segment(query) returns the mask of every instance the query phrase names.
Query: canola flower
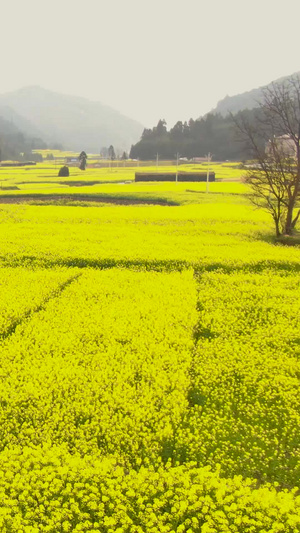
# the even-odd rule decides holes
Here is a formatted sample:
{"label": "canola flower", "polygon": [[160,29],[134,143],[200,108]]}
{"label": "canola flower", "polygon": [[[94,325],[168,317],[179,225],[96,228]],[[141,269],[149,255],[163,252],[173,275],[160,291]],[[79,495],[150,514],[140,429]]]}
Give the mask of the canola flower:
{"label": "canola flower", "polygon": [[249,206],[241,204],[233,205],[218,200],[206,204],[175,207],[152,206],[144,207],[123,206],[107,207],[6,206],[0,210],[0,244],[2,252],[0,259],[0,265],[9,266],[40,266],[50,268],[59,266],[78,267],[88,266],[99,268],[119,266],[167,270],[177,270],[183,267],[226,268],[233,270],[238,268],[255,270],[267,266],[292,269],[299,264],[299,248],[291,248],[275,246],[268,240],[271,229],[266,221],[267,217],[264,213],[252,210]]}
{"label": "canola flower", "polygon": [[23,267],[18,267],[14,268],[10,267],[5,268],[1,268],[0,285],[0,300],[1,304],[0,321],[0,339],[11,334],[13,330],[17,325],[34,311],[38,310],[49,299],[58,296],[66,284],[71,281],[77,274],[75,269],[71,270],[66,268],[55,268],[52,270],[27,269]]}
{"label": "canola flower", "polygon": [[144,533],[191,533],[195,532],[208,533],[222,532],[227,533],[279,532],[292,533],[300,529],[300,500],[295,490],[279,494],[273,486],[256,487],[252,479],[243,480],[241,476],[228,479],[219,477],[217,472],[212,472],[207,468],[198,468],[193,464],[174,467],[159,467],[156,471],[143,467],[138,471],[127,471],[112,460],[99,460],[89,456],[82,458],[68,454],[62,447],[40,447],[33,450],[28,448],[0,453],[0,485],[1,501],[0,526],[2,531],[32,533],[76,532],[111,533]]}
{"label": "canola flower", "polygon": [[174,207],[102,207],[4,206],[0,211],[1,272],[0,299],[0,531],[20,533],[87,531],[100,533],[228,533],[300,532],[299,459],[300,435],[299,400],[299,286],[299,249],[273,245],[269,238],[261,239],[268,227],[264,214],[252,212],[243,201],[228,205],[221,199],[197,205]]}
{"label": "canola flower", "polygon": [[218,272],[201,274],[199,281],[199,322],[196,332],[197,339],[191,372],[191,387],[189,393],[190,409],[182,426],[175,455],[179,460],[184,452],[184,460],[195,460],[202,465],[219,463],[224,476],[240,474],[257,478],[260,482],[273,481],[289,487],[297,485],[300,472],[299,452],[300,446],[300,407],[299,384],[300,367],[299,358],[300,304],[299,300],[300,274],[281,275],[270,269],[259,274],[240,272],[227,274]]}
{"label": "canola flower", "polygon": [[16,328],[15,334],[4,341],[1,348],[0,425],[0,448],[16,445],[39,445],[48,441],[67,445],[70,452],[86,453],[117,454],[122,462],[136,467],[142,463],[156,463],[164,442],[178,424],[187,403],[188,371],[193,340],[193,326],[196,322],[196,285],[191,271],[169,274],[113,270],[85,272],[64,290],[59,299],[51,299],[40,312]]}

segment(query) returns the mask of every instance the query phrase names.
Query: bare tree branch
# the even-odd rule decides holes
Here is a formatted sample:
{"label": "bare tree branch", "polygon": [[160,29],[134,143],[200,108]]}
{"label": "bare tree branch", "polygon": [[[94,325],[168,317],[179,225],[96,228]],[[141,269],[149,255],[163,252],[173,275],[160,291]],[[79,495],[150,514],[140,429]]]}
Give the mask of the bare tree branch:
{"label": "bare tree branch", "polygon": [[296,216],[292,216],[300,195],[300,76],[294,76],[284,83],[271,85],[263,90],[263,99],[260,104],[254,120],[250,122],[246,114],[241,113],[237,116],[231,115],[232,119],[241,139],[251,150],[255,163],[246,172],[245,181],[251,187],[252,193],[250,197],[253,204],[268,211],[274,220],[277,237],[283,233],[292,234],[300,215],[300,208]]}

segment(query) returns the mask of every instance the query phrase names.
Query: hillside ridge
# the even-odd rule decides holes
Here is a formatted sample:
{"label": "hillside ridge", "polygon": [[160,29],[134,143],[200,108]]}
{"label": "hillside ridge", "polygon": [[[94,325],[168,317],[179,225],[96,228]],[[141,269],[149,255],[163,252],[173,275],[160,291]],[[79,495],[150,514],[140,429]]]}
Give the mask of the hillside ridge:
{"label": "hillside ridge", "polygon": [[252,109],[258,106],[260,100],[262,96],[263,89],[270,86],[274,83],[281,83],[293,76],[300,75],[300,70],[290,75],[282,77],[272,81],[267,84],[233,96],[226,95],[223,99],[219,100],[215,108],[209,112],[215,114],[219,113],[223,116],[226,116],[229,112],[234,113],[246,109]]}
{"label": "hillside ridge", "polygon": [[36,85],[32,85],[10,92],[5,93],[0,95],[0,116],[3,109],[9,109],[8,113],[14,114],[14,124],[26,133],[28,129],[42,137],[48,143],[61,143],[66,149],[77,150],[85,149],[90,152],[98,153],[102,146],[108,146],[112,144],[119,149],[128,149],[132,143],[137,141],[144,127],[136,121],[125,116],[118,111],[98,101],[89,100],[83,97],[64,94],[48,90]]}

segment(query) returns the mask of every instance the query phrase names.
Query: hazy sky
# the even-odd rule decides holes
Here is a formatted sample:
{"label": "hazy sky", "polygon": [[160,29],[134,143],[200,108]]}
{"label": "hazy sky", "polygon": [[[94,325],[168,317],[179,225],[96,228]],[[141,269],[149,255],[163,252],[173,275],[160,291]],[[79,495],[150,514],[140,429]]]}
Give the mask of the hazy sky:
{"label": "hazy sky", "polygon": [[267,83],[274,79],[300,70],[299,34],[300,0],[271,1],[267,0],[92,0],[79,1],[73,0],[2,0],[0,41],[1,49],[1,93],[29,85],[39,85],[48,89],[98,100],[151,127],[161,118],[165,118],[170,127],[178,120],[187,120],[191,117],[196,118],[208,111],[227,94],[233,95]]}

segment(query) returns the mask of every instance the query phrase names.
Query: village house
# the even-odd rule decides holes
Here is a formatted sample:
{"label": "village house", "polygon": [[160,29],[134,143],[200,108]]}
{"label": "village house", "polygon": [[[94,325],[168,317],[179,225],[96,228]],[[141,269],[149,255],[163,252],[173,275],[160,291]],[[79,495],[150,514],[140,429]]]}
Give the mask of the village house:
{"label": "village house", "polygon": [[292,138],[287,134],[275,137],[267,142],[265,149],[267,155],[271,155],[275,148],[279,152],[286,157],[296,158],[297,154],[296,150],[296,146]]}

